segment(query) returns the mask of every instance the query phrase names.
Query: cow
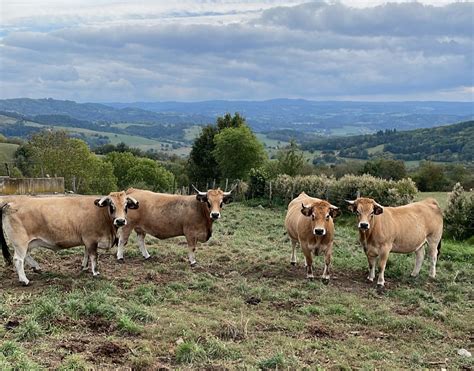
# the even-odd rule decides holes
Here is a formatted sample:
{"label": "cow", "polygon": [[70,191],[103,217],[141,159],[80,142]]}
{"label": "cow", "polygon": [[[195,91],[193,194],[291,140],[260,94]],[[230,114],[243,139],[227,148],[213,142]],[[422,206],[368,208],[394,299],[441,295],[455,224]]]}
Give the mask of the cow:
{"label": "cow", "polygon": [[231,201],[231,191],[225,192],[220,189],[210,189],[206,192],[202,192],[193,186],[197,195],[180,195],[156,193],[150,191],[130,188],[126,191],[127,195],[132,196],[140,202],[140,208],[128,214],[128,225],[120,230],[117,254],[117,260],[123,261],[124,246],[127,242],[132,230],[136,230],[139,248],[144,258],[148,259],[150,255],[145,246],[145,235],[149,234],[159,239],[165,239],[180,236],[185,236],[188,246],[188,254],[189,262],[192,267],[196,266],[195,252],[197,242],[205,242],[209,240],[212,234],[212,228],[213,222],[221,218],[221,212],[223,205]]}
{"label": "cow", "polygon": [[322,279],[323,283],[328,284],[330,276],[330,267],[332,256],[334,234],[335,232],[333,219],[340,215],[340,209],[324,200],[313,198],[303,192],[290,202],[285,220],[285,225],[288,235],[291,239],[292,247],[291,264],[296,265],[296,245],[299,244],[304,254],[308,279],[314,279],[312,260],[312,254],[324,254],[325,258],[325,264]]}
{"label": "cow", "polygon": [[425,254],[424,245],[427,241],[431,260],[430,277],[434,278],[436,274],[436,263],[441,247],[441,239],[443,231],[443,219],[442,212],[436,200],[430,198],[399,207],[383,207],[371,198],[358,198],[353,201],[346,200],[349,204],[349,210],[357,214],[359,235],[359,240],[363,247],[368,260],[369,270],[368,281],[373,282],[375,275],[375,259],[379,257],[379,274],[377,282],[377,288],[382,291],[385,283],[384,274],[385,268],[390,252],[401,253],[410,253],[415,252],[415,266],[410,276],[415,277],[419,274]]}
{"label": "cow", "polygon": [[[55,251],[84,245],[91,262],[91,268],[93,276],[99,275],[97,268],[97,248],[111,248],[117,241],[117,230],[127,224],[127,209],[138,209],[140,203],[132,197],[127,195],[123,192],[114,192],[100,198],[96,196],[88,196],[29,198],[13,198],[1,205],[0,242],[2,246],[2,252],[6,262],[11,264],[12,259],[3,234],[7,236],[14,248],[13,260],[21,283],[28,285],[29,281],[24,272],[24,263],[28,264],[36,271],[40,271],[39,265],[30,255],[29,250],[38,247],[44,247]],[[83,262],[83,268],[87,268],[87,258]]]}

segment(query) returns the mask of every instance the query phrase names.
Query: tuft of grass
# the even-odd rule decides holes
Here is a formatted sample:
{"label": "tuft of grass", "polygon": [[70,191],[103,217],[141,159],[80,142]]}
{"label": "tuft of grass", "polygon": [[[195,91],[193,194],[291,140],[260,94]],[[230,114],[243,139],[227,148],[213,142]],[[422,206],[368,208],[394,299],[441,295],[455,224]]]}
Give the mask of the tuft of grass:
{"label": "tuft of grass", "polygon": [[34,319],[31,318],[24,322],[20,325],[16,331],[16,336],[18,340],[24,341],[28,341],[36,339],[44,335],[44,332],[40,324]]}
{"label": "tuft of grass", "polygon": [[175,357],[177,363],[191,363],[203,361],[206,359],[206,352],[202,346],[197,343],[193,341],[189,341],[178,345],[176,349],[176,353]]}
{"label": "tuft of grass", "polygon": [[262,360],[258,363],[258,367],[263,370],[266,370],[283,368],[285,363],[283,354],[279,353],[269,358]]}
{"label": "tuft of grass", "polygon": [[154,318],[154,317],[150,310],[145,309],[138,305],[133,304],[128,306],[125,312],[126,316],[135,321],[138,321],[142,323],[148,323],[153,322]]}
{"label": "tuft of grass", "polygon": [[58,371],[83,371],[90,370],[91,368],[80,354],[74,354],[66,357],[62,363],[58,368]]}
{"label": "tuft of grass", "polygon": [[125,315],[122,315],[119,319],[117,325],[117,326],[119,330],[122,334],[135,335],[136,335],[140,334],[143,330],[143,328],[132,320],[129,316]]}
{"label": "tuft of grass", "polygon": [[136,288],[133,294],[133,295],[140,303],[145,305],[150,306],[157,303],[161,300],[161,298],[155,285],[151,284],[142,284]]}

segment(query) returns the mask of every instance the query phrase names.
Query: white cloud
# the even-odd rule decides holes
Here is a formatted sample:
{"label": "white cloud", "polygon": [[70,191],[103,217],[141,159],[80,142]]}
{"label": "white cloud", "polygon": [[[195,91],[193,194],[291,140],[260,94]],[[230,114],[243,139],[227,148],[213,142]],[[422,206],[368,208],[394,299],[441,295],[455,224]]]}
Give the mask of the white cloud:
{"label": "white cloud", "polygon": [[319,99],[433,99],[472,99],[472,91],[463,87],[473,87],[473,40],[470,13],[474,3],[436,6],[409,3],[387,4],[383,1],[348,1],[327,3],[320,1],[304,4],[300,1],[195,1],[171,2],[146,0],[135,6],[125,1],[46,1],[32,9],[32,1],[4,1],[2,14],[6,14],[0,45],[1,97],[52,97],[91,101],[238,99],[262,99],[284,97]]}

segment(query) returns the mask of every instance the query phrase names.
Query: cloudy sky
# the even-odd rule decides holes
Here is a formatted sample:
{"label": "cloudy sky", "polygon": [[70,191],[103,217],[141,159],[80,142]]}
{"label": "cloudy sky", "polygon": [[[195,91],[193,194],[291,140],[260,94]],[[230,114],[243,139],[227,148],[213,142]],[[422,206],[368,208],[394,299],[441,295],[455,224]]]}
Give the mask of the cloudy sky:
{"label": "cloudy sky", "polygon": [[143,0],[139,1],[107,0],[0,0],[0,98],[20,97],[70,99],[82,102],[139,101],[230,99],[258,100],[276,98],[302,98],[318,100],[473,100],[474,88],[474,3],[443,0],[404,1],[360,0],[324,1],[277,0],[255,1],[212,0],[196,1]]}

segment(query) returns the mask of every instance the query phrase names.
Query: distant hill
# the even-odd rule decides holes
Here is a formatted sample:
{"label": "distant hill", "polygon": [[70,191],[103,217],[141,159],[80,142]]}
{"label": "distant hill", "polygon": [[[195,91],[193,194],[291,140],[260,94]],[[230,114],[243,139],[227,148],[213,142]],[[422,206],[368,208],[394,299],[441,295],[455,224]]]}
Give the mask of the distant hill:
{"label": "distant hill", "polygon": [[[300,132],[326,136],[367,134],[386,129],[406,130],[436,126],[474,119],[474,104],[469,102],[324,102],[295,99],[281,99],[262,101],[236,101],[172,102],[106,103],[108,104],[84,103],[51,99],[33,99],[19,98],[15,99],[0,100],[0,110],[13,114],[20,114],[47,124],[77,127],[93,130],[116,132],[112,127],[119,127],[130,133],[156,138],[170,138],[168,127],[177,127],[185,129],[193,126],[214,123],[217,116],[238,112],[244,115],[252,128],[258,132],[279,131],[287,136],[295,136]],[[172,128],[173,139],[177,139],[176,130]]]}
{"label": "distant hill", "polygon": [[106,103],[112,107],[124,109],[129,108],[143,109],[159,113],[194,114],[215,117],[228,112],[233,113],[238,112],[244,115],[254,130],[258,131],[283,130],[291,130],[307,132],[314,132],[327,135],[351,135],[368,133],[383,129],[407,130],[425,127],[430,127],[474,119],[474,104],[470,102],[375,102],[311,101],[300,99],[276,99],[264,101],[227,101],[221,100],[197,102],[147,102],[125,103]]}
{"label": "distant hill", "polygon": [[366,159],[372,156],[378,156],[384,153],[391,153],[395,158],[408,161],[413,160],[451,161],[474,161],[474,121],[469,121],[456,124],[432,128],[407,131],[388,130],[380,131],[375,134],[346,137],[321,138],[305,142],[301,147],[306,150],[335,151],[341,157]]}

